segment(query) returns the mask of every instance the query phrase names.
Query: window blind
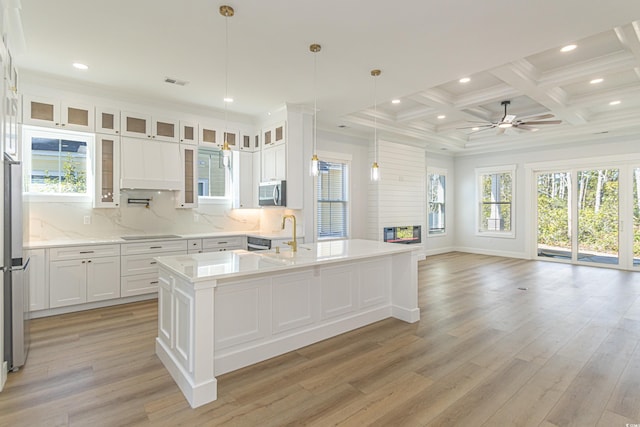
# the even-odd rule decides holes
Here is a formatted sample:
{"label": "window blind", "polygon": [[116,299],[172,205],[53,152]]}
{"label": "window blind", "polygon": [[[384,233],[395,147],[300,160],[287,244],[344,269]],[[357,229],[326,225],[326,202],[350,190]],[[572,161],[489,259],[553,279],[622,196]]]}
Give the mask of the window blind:
{"label": "window blind", "polygon": [[316,181],[317,209],[317,233],[318,239],[329,239],[346,238],[348,235],[348,206],[347,181],[348,165],[343,163],[319,161],[319,174]]}

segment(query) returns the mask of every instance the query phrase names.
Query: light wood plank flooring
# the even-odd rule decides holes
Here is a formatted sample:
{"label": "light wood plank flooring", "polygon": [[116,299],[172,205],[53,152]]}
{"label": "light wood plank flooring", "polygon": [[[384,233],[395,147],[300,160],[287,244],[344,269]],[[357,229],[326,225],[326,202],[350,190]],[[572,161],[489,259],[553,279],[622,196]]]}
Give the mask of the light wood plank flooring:
{"label": "light wood plank flooring", "polygon": [[299,425],[328,426],[622,426],[640,421],[640,273],[457,253],[430,257],[419,265],[421,321],[413,325],[390,319],[217,378],[220,400],[192,411],[154,353],[157,309],[154,301],[33,320],[33,343],[27,366],[10,377],[0,397],[0,426],[176,426],[266,426]]}

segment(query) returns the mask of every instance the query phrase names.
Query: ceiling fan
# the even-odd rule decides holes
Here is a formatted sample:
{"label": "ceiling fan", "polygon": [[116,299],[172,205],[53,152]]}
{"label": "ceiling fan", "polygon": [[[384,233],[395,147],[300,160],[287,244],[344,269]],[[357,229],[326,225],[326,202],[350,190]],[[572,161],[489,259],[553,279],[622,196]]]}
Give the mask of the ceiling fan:
{"label": "ceiling fan", "polygon": [[525,131],[538,131],[537,125],[558,124],[563,122],[560,120],[544,120],[555,117],[554,115],[549,113],[531,117],[524,119],[516,119],[515,115],[508,114],[507,109],[508,105],[510,105],[510,101],[506,100],[501,102],[504,107],[504,115],[500,121],[487,123],[485,122],[479,122],[484,124],[460,128],[458,129],[474,129],[473,133],[483,131],[489,129],[498,128],[497,134],[502,134],[509,128],[514,128]]}

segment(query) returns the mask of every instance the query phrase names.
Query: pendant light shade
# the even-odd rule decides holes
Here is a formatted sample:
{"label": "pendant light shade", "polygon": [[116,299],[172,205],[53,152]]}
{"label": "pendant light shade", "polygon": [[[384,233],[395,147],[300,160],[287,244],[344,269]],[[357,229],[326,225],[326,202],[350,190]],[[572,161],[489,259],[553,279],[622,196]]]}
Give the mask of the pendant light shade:
{"label": "pendant light shade", "polygon": [[228,93],[229,68],[228,51],[229,53],[228,40],[228,19],[234,15],[234,9],[230,6],[226,5],[222,5],[219,9],[220,14],[225,17],[225,94],[224,98],[225,114],[225,131],[223,135],[223,145],[222,149],[223,159],[223,166],[227,169],[230,165],[231,149],[228,143],[228,134],[227,130],[228,118],[228,105],[232,100]]}
{"label": "pendant light shade", "polygon": [[319,172],[319,159],[317,155],[317,59],[316,55],[321,49],[321,45],[317,44],[312,44],[309,48],[312,53],[314,53],[314,113],[313,120],[314,118],[313,129],[313,154],[310,163],[310,167],[309,171],[311,176],[318,176]]}
{"label": "pendant light shade", "polygon": [[370,177],[371,181],[376,182],[380,180],[380,172],[378,163],[377,142],[377,77],[381,74],[381,70],[377,69],[373,69],[370,73],[373,78],[374,76],[374,160],[371,167],[371,173]]}

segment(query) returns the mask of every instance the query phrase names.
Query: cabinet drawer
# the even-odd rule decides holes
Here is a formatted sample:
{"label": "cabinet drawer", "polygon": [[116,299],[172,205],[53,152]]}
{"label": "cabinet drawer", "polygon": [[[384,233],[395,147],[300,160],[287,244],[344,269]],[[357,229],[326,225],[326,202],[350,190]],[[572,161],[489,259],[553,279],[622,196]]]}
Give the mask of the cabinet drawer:
{"label": "cabinet drawer", "polygon": [[202,248],[202,239],[189,239],[188,242],[188,250],[190,251],[194,251],[201,250]]}
{"label": "cabinet drawer", "polygon": [[[130,255],[121,257],[121,266],[122,276],[151,273],[157,276],[158,268],[157,263],[154,258],[157,255],[142,254],[140,255]],[[162,253],[163,256],[178,255],[184,255],[185,251],[178,251],[176,252],[168,252]]]}
{"label": "cabinet drawer", "polygon": [[139,275],[122,277],[121,282],[121,296],[124,297],[154,293],[158,290],[158,273],[152,273],[150,274],[143,274]]}
{"label": "cabinet drawer", "polygon": [[242,236],[230,236],[228,237],[212,238],[202,239],[202,249],[206,252],[225,249],[229,250],[234,249],[246,249],[245,238]]}
{"label": "cabinet drawer", "polygon": [[187,250],[187,240],[174,240],[170,241],[159,241],[123,244],[122,247],[122,255],[124,256],[128,255],[151,254],[169,252],[175,252],[182,251],[184,254]]}
{"label": "cabinet drawer", "polygon": [[74,259],[91,258],[111,256],[116,256],[120,255],[120,244],[115,244],[111,245],[104,245],[82,246],[67,247],[49,248],[49,257],[51,261],[67,260]]}

